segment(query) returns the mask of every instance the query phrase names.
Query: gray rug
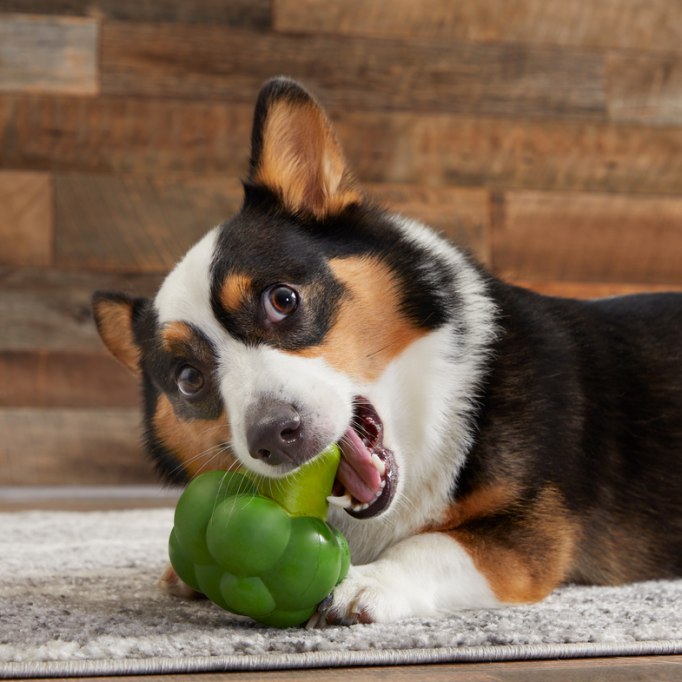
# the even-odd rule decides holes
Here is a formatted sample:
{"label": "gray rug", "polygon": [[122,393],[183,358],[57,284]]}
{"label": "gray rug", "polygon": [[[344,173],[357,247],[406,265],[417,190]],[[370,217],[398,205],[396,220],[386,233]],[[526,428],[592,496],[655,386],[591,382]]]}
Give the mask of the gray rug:
{"label": "gray rug", "polygon": [[186,602],[166,595],[154,587],[167,559],[166,542],[172,523],[172,509],[105,512],[30,512],[0,513],[0,677],[63,676],[242,670],[460,661],[480,661],[592,656],[682,653],[682,580],[649,582],[617,588],[565,587],[538,605],[491,610],[463,612],[443,620],[413,619],[390,625],[362,625],[311,630],[297,629],[275,630],[225,612],[206,601]]}

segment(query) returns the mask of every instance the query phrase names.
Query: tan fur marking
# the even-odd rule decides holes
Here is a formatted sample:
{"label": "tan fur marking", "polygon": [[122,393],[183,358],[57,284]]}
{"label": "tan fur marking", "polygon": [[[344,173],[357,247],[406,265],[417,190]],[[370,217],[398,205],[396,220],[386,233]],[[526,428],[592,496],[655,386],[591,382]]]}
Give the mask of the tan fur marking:
{"label": "tan fur marking", "polygon": [[100,301],[95,304],[95,315],[100,336],[110,352],[135,375],[140,375],[140,350],[135,340],[132,327],[132,308],[126,304],[112,301]]}
{"label": "tan fur marking", "polygon": [[399,312],[400,289],[391,270],[376,259],[352,257],[329,261],[336,278],[346,286],[348,290],[335,325],[322,345],[297,352],[304,357],[322,357],[334,368],[364,382],[374,382],[383,372],[388,364],[403,352],[407,347],[427,333],[416,328]]}
{"label": "tan fur marking", "polygon": [[186,323],[176,321],[166,324],[162,332],[162,341],[167,350],[171,352],[179,348],[190,345],[192,340],[192,330]]}
{"label": "tan fur marking", "polygon": [[[501,487],[496,486],[471,495],[448,512],[448,520],[441,528],[470,554],[477,569],[484,575],[497,598],[504,603],[528,603],[542,600],[568,578],[574,556],[578,526],[567,517],[560,495],[556,490],[549,488],[543,490],[528,513],[528,518],[519,522],[519,526],[502,538],[484,530],[470,529],[466,522],[502,511],[509,501]],[[460,520],[460,526],[447,528],[447,524]]]}
{"label": "tan fur marking", "polygon": [[500,511],[511,504],[515,499],[518,492],[517,488],[511,485],[493,485],[475,491],[451,506],[447,513],[447,521],[443,525],[449,529],[458,527],[470,520],[488,516]]}
{"label": "tan fur marking", "polygon": [[189,476],[193,477],[203,472],[218,469],[229,469],[235,462],[234,458],[226,452],[214,450],[221,444],[229,441],[231,436],[225,410],[217,420],[201,420],[183,421],[178,418],[167,396],[160,395],[154,422],[156,433],[170,451],[178,457]]}
{"label": "tan fur marking", "polygon": [[178,576],[170,563],[166,567],[157,585],[158,588],[176,597],[192,600],[205,598],[203,595],[184,583]]}
{"label": "tan fur marking", "polygon": [[234,274],[227,277],[223,285],[221,293],[221,302],[224,309],[229,312],[236,312],[248,297],[252,289],[253,284],[252,279],[242,274]]}
{"label": "tan fur marking", "polygon": [[360,194],[352,186],[340,146],[324,114],[314,102],[305,103],[292,103],[287,100],[272,103],[264,125],[263,146],[259,166],[253,178],[256,183],[263,184],[279,194],[287,208],[296,213],[312,214],[319,218],[340,213],[347,205],[360,202]]}

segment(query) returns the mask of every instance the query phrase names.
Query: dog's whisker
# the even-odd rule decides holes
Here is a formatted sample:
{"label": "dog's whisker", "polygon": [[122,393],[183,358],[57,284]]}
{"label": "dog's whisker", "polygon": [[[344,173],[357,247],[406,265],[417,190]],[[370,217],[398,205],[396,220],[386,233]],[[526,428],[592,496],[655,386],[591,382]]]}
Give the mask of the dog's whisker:
{"label": "dog's whisker", "polygon": [[169,472],[171,476],[181,470],[186,469],[188,465],[204,458],[211,453],[215,453],[199,470],[196,475],[197,475],[211,462],[222,453],[228,451],[223,444],[220,444],[206,449],[199,453],[181,462]]}

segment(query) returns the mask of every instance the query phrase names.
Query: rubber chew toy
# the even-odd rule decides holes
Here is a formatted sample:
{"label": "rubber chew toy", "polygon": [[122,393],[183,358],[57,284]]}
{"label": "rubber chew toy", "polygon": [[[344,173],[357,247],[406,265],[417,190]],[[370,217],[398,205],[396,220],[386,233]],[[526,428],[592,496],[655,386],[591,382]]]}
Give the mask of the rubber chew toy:
{"label": "rubber chew toy", "polygon": [[175,512],[175,524],[169,540],[170,562],[181,580],[207,596],[219,606],[233,613],[249,616],[264,624],[277,627],[297,626],[305,622],[315,611],[317,606],[347,574],[350,563],[350,552],[345,539],[339,531],[325,522],[328,505],[326,498],[330,494],[341,454],[336,445],[332,445],[287,477],[278,479],[264,478],[256,483],[241,472],[212,471],[201,475],[191,481],[179,500]]}

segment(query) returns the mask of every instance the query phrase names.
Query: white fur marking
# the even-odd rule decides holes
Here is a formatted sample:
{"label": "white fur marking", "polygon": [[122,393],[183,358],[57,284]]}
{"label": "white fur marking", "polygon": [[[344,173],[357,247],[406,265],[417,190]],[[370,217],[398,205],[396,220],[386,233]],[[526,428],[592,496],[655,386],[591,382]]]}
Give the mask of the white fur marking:
{"label": "white fur marking", "polygon": [[411,537],[389,548],[372,564],[351,567],[347,577],[334,591],[332,609],[343,616],[365,610],[375,622],[389,622],[412,617],[440,617],[462,609],[499,607],[500,603],[490,588],[486,579],[476,568],[470,556],[454,539],[439,533],[431,533]]}

